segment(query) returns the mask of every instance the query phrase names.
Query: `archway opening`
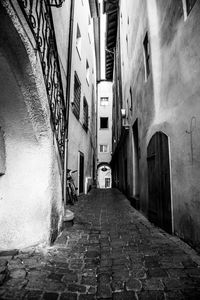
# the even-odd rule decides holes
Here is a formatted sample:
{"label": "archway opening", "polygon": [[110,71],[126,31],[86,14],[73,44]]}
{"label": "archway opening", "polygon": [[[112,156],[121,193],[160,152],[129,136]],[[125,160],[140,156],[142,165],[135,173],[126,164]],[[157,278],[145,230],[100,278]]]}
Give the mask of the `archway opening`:
{"label": "archway opening", "polygon": [[107,189],[112,187],[112,171],[110,165],[107,163],[102,163],[98,165],[97,170],[97,188]]}

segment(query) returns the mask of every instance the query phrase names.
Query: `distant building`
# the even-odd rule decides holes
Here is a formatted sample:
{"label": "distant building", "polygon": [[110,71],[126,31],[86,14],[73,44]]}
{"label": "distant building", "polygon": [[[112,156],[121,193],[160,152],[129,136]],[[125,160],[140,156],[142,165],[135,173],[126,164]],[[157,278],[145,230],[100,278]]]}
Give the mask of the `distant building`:
{"label": "distant building", "polygon": [[104,188],[110,188],[112,184],[112,178],[111,174],[110,163],[112,155],[112,97],[112,82],[106,81],[101,81],[98,84],[98,97],[97,120],[97,147],[98,151],[97,160],[97,168],[98,166],[97,172],[98,176],[97,179],[97,187]]}
{"label": "distant building", "polygon": [[120,8],[117,1],[104,1],[105,10],[107,14],[107,49],[115,52],[115,60],[108,56],[106,61],[107,79],[113,79],[114,86],[113,105],[113,152],[112,161],[113,181],[150,220],[167,231],[176,234],[197,248],[200,246],[200,226],[199,209],[200,187],[199,183],[200,171],[200,144],[199,133],[200,127],[199,118],[200,104],[199,100],[200,90],[200,66],[199,62],[200,58],[200,24],[199,20],[200,10],[200,1],[181,0],[175,1],[129,0],[120,2]]}

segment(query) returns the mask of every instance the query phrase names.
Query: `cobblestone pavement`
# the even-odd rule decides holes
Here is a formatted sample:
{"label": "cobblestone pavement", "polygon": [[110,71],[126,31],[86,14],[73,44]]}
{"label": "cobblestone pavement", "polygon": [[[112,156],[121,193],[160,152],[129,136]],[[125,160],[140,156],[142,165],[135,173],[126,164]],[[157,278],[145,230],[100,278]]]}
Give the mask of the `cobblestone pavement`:
{"label": "cobblestone pavement", "polygon": [[65,227],[61,235],[52,247],[45,248],[39,247],[20,252],[12,251],[0,253],[0,299],[44,299],[75,300],[110,299],[118,300],[135,299],[155,299],[200,299],[200,257],[188,246],[175,237],[170,236],[163,231],[151,225],[140,213],[130,206],[129,202],[118,190],[111,190],[93,190],[89,196],[84,196],[71,208],[75,213],[75,221],[72,227]]}

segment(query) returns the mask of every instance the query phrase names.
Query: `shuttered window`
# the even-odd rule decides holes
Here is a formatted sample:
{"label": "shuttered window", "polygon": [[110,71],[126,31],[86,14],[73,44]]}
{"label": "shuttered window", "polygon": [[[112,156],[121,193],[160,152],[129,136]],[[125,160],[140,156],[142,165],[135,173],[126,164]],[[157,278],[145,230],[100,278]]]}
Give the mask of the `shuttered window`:
{"label": "shuttered window", "polygon": [[76,72],[75,71],[74,78],[74,97],[73,108],[73,112],[77,119],[79,119],[80,115],[80,108],[81,92],[81,85],[80,81]]}
{"label": "shuttered window", "polygon": [[84,96],[83,105],[83,127],[87,132],[88,128],[88,104],[86,99]]}

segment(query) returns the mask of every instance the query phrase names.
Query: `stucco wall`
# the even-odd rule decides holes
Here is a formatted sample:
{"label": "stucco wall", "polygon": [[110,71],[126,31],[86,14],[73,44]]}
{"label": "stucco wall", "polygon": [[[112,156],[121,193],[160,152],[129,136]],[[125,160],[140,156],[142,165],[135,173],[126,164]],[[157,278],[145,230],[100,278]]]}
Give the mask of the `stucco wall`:
{"label": "stucco wall", "polygon": [[[74,72],[76,71],[77,74],[81,83],[80,117],[78,121],[74,114],[72,105],[70,103],[69,120],[69,140],[68,163],[68,168],[74,170],[78,170],[78,172],[74,174],[75,183],[78,188],[79,184],[79,154],[81,151],[84,155],[84,178],[88,177],[92,177],[93,155],[95,150],[94,129],[95,124],[93,122],[97,120],[94,117],[96,110],[96,77],[95,60],[94,47],[93,24],[90,13],[89,5],[88,1],[75,0],[74,15],[74,27],[73,34],[72,57],[71,84],[70,96],[70,100],[73,100],[74,94]],[[88,131],[86,132],[83,128],[83,99],[84,95],[87,101],[89,116]],[[77,23],[81,33],[81,54],[77,50],[76,45]],[[86,59],[88,60],[89,66],[89,83],[86,79]],[[91,20],[91,23],[89,27],[89,16]]]}
{"label": "stucco wall", "polygon": [[[140,178],[140,203],[142,211],[147,214],[148,203],[147,166],[147,146],[152,135],[158,131],[162,131],[169,137],[170,155],[170,163],[172,198],[172,212],[174,232],[197,247],[200,241],[199,230],[200,222],[198,214],[200,189],[198,181],[200,171],[199,142],[198,133],[200,125],[198,115],[200,104],[199,100],[200,90],[199,77],[200,73],[199,58],[200,37],[199,33],[200,25],[199,17],[200,9],[200,1],[196,2],[187,19],[184,18],[182,1],[161,1],[149,0],[147,1],[121,1],[120,14],[120,29],[122,61],[122,75],[123,105],[128,109],[130,98],[130,88],[132,89],[133,99],[133,111],[128,114],[128,122],[132,126],[138,118],[140,160],[139,158]],[[149,35],[150,45],[150,76],[145,80],[143,41],[147,30]],[[133,155],[131,149],[132,128],[130,127],[127,155],[129,162],[133,161]],[[128,182],[133,186],[133,177],[128,175]],[[130,167],[128,174],[134,173]]]}
{"label": "stucco wall", "polygon": [[25,22],[17,4],[14,11],[7,1],[3,1],[6,8],[0,7],[0,22],[1,36],[0,59],[0,78],[1,82],[0,109],[0,125],[5,140],[1,140],[5,145],[5,174],[0,177],[0,224],[1,228],[0,241],[0,249],[21,248],[40,243],[49,243],[56,230],[58,232],[61,223],[62,215],[62,204],[61,175],[58,161],[58,155],[55,147],[55,143],[50,123],[49,106],[38,54],[34,49],[34,41],[28,28],[23,27]]}
{"label": "stucco wall", "polygon": [[[161,28],[160,46],[161,52],[161,80],[159,117],[162,121],[162,126],[170,138],[171,162],[172,188],[174,216],[174,224],[175,232],[188,241],[196,245],[200,244],[200,223],[198,211],[200,202],[199,201],[200,189],[198,181],[200,174],[200,155],[198,150],[200,146],[199,142],[198,133],[200,126],[198,114],[200,107],[199,99],[200,93],[200,86],[199,82],[200,70],[199,62],[200,56],[199,50],[200,42],[200,38],[199,34],[200,26],[199,16],[200,10],[200,1],[196,2],[187,19],[184,20],[182,1],[177,1],[175,5],[172,1],[168,1],[164,14],[162,4],[157,2],[159,20],[162,25]],[[169,24],[173,24],[172,28],[169,32]],[[172,14],[175,9],[177,14]],[[162,22],[163,19],[167,21]]]}
{"label": "stucco wall", "polygon": [[[123,172],[123,178],[127,176],[127,185],[123,179],[122,189],[126,189],[128,194],[132,197],[134,189],[134,180],[133,176],[134,170],[133,153],[134,149],[133,140],[133,134],[132,127],[136,120],[138,120],[139,132],[140,162],[140,182],[147,183],[147,163],[146,159],[147,133],[154,115],[154,88],[152,75],[153,71],[150,63],[150,74],[147,81],[145,78],[144,57],[143,48],[143,42],[146,32],[150,30],[148,20],[147,5],[146,1],[121,1],[119,16],[119,33],[120,39],[119,50],[121,53],[121,65],[122,87],[122,103],[121,107],[126,109],[126,122],[129,126],[130,124],[128,136],[125,142],[128,147],[124,147],[124,142],[121,146],[125,149],[121,151],[121,158],[122,162],[126,157],[128,161],[127,175]],[[146,212],[148,204],[147,195],[148,192],[146,184],[140,184],[140,200],[143,212]],[[132,110],[131,107],[131,97],[132,99]],[[117,126],[121,126],[119,122]]]}

